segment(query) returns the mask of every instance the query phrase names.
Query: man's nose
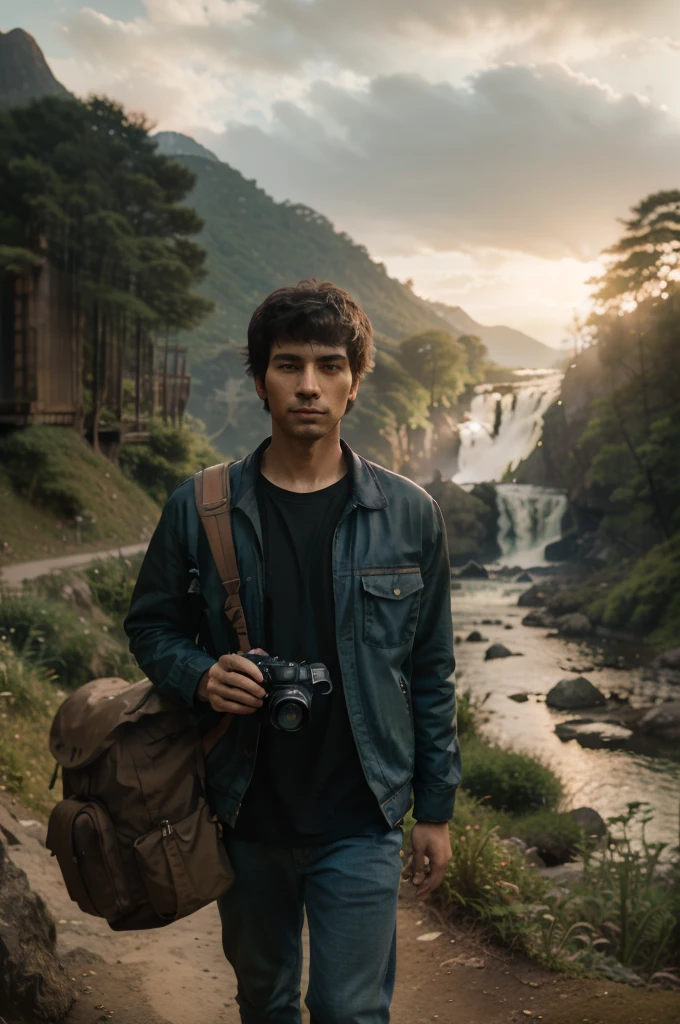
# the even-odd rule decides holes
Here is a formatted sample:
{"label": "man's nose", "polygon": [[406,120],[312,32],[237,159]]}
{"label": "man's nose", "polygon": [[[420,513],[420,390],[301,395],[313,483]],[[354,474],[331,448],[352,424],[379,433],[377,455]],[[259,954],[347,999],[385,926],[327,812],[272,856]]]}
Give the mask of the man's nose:
{"label": "man's nose", "polygon": [[308,366],[304,368],[298,384],[298,392],[307,396],[319,395],[319,386],[318,377],[315,366]]}

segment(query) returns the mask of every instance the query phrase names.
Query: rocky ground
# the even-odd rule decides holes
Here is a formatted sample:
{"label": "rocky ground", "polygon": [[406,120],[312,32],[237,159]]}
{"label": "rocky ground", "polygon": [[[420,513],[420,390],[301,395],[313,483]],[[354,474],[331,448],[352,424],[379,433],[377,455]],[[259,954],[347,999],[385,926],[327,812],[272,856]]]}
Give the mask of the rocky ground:
{"label": "rocky ground", "polygon": [[[61,991],[76,996],[64,1024],[94,1024],[107,1021],[120,1024],[237,1024],[239,1018],[235,998],[235,979],[221,953],[218,915],[214,905],[168,928],[144,933],[113,933],[103,921],[83,915],[67,896],[56,864],[44,848],[45,825],[32,819],[27,811],[3,793],[0,808],[0,842],[18,873],[23,871],[57,923],[57,956],[62,965]],[[406,882],[399,912],[399,969],[392,1016],[394,1024],[422,1024],[436,1020],[444,1024],[508,1024],[531,1019],[560,1024],[680,1024],[680,994],[631,989],[605,981],[569,978],[543,970],[527,961],[483,944],[475,933],[442,919],[409,897]],[[56,1001],[42,1003],[44,1011],[23,1017],[22,1024],[56,1024]],[[0,959],[6,946],[10,921],[0,920]]]}

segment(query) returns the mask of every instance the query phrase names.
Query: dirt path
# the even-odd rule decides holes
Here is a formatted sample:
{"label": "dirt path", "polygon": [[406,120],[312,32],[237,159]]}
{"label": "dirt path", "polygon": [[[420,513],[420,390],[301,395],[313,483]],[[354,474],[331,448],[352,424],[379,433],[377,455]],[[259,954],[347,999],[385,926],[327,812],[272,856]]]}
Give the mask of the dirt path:
{"label": "dirt path", "polygon": [[121,556],[125,557],[144,551],[148,545],[147,541],[106,550],[97,550],[33,561],[13,564],[0,569],[0,583],[14,587],[25,580],[33,579],[51,571],[84,566],[99,558]]}
{"label": "dirt path", "polygon": [[[59,953],[78,986],[79,997],[68,1016],[66,1024],[94,1024],[104,1020],[119,1024],[239,1024],[235,979],[221,952],[219,918],[214,905],[168,928],[138,933],[113,933],[103,921],[82,914],[68,898],[56,863],[44,848],[45,828],[4,795],[0,807],[0,839],[4,840],[15,863],[25,871],[33,888],[44,898],[58,923]],[[680,994],[639,991],[604,981],[570,980],[482,945],[474,933],[442,924],[428,909],[407,898],[407,885],[399,910],[399,966],[392,1018],[393,1024],[513,1024],[531,1019],[560,1024],[680,1024]]]}

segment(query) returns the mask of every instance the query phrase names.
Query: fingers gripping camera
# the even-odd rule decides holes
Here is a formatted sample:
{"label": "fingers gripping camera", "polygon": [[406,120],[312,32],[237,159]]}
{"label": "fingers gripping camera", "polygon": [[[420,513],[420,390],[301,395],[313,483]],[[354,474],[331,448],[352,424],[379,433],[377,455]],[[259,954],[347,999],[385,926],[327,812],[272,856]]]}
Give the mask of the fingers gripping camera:
{"label": "fingers gripping camera", "polygon": [[263,677],[262,686],[267,692],[267,700],[270,722],[277,729],[288,732],[296,732],[309,725],[311,720],[312,700],[315,685],[326,684],[326,689],[320,692],[324,695],[330,694],[333,688],[328,669],[323,663],[291,662],[266,655],[249,653],[242,655],[260,669]]}

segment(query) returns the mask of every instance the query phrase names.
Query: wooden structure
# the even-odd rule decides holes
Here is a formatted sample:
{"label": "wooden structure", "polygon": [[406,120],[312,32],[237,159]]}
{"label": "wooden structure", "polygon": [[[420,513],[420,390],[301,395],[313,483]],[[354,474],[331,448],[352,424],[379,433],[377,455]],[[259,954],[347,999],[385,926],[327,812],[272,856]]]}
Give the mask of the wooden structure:
{"label": "wooden structure", "polygon": [[109,331],[96,356],[96,367],[84,341],[79,307],[68,276],[46,263],[19,274],[0,270],[0,428],[45,424],[70,426],[93,441],[92,416],[86,415],[95,386],[102,411],[96,438],[103,452],[115,458],[120,444],[147,441],[153,412],[160,412],[165,420],[181,423],[188,401],[190,386],[186,347],[162,344],[155,366],[153,342],[139,330],[132,338]]}
{"label": "wooden structure", "polygon": [[83,403],[82,388],[82,352],[73,297],[63,276],[46,264],[17,275],[0,271],[0,424],[23,426],[34,424],[51,424],[81,428]]}

